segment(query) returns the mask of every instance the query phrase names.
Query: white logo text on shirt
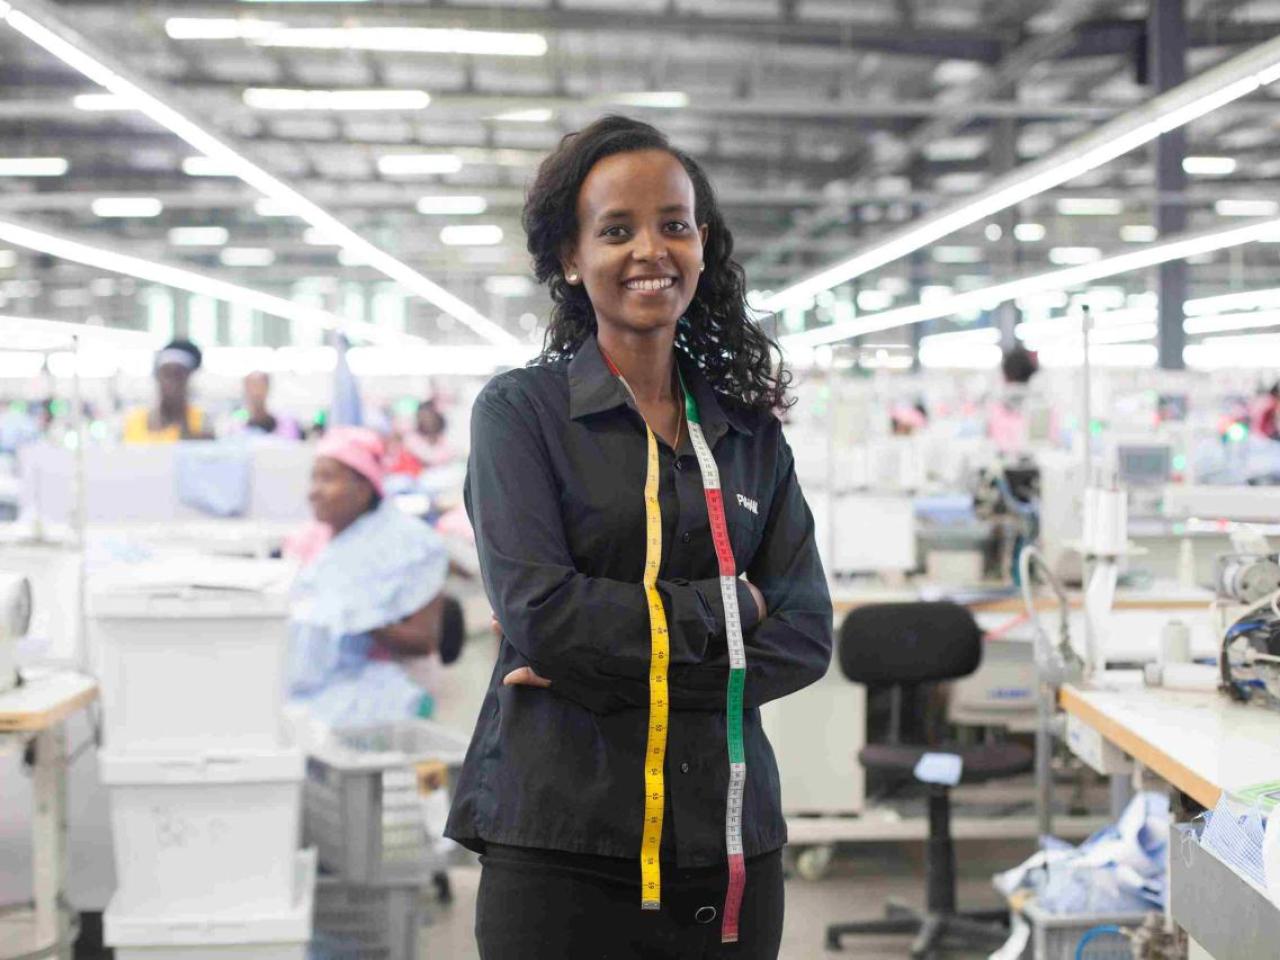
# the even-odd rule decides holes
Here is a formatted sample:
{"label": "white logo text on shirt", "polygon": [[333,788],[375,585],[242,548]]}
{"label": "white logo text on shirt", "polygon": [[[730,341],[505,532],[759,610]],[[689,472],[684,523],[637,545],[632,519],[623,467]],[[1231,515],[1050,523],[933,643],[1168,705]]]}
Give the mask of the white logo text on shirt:
{"label": "white logo text on shirt", "polygon": [[758,501],[754,499],[748,498],[740,494],[736,494],[736,498],[739,505],[758,516]]}

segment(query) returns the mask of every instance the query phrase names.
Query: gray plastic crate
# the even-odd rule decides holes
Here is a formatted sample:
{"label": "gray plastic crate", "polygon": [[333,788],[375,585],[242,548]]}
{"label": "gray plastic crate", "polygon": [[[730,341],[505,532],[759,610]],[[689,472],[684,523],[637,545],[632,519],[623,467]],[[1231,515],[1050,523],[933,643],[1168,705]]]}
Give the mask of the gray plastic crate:
{"label": "gray plastic crate", "polygon": [[1201,845],[1196,829],[1190,824],[1177,824],[1171,839],[1171,864],[1170,895],[1173,920],[1217,960],[1258,960],[1276,955],[1280,941],[1280,910],[1265,893],[1226,863],[1213,851]]}
{"label": "gray plastic crate", "polygon": [[1033,901],[1022,907],[1022,915],[1033,929],[1031,941],[1020,960],[1075,960],[1077,947],[1085,933],[1098,926],[1113,925],[1125,928],[1137,928],[1143,924],[1146,913],[1062,915],[1051,914],[1039,908]]}
{"label": "gray plastic crate", "polygon": [[346,884],[331,877],[320,877],[316,886],[314,924],[310,960],[417,960],[419,948],[419,932],[424,922],[421,907],[422,888],[417,886],[367,886]]}
{"label": "gray plastic crate", "polygon": [[426,720],[407,720],[395,724],[336,732],[333,742],[311,749],[304,788],[304,842],[317,848],[321,867],[349,884],[421,884],[438,865],[431,848],[438,837],[429,836],[423,818],[415,767],[431,761],[453,766],[460,764],[466,749],[466,738]]}

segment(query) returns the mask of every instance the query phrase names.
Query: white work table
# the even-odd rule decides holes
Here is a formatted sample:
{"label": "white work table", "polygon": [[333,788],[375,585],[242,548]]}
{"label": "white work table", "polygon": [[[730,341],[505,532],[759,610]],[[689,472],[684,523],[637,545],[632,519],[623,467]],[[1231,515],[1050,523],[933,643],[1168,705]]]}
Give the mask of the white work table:
{"label": "white work table", "polygon": [[[1215,807],[1223,791],[1234,792],[1267,781],[1280,779],[1280,713],[1254,705],[1235,703],[1217,691],[1187,692],[1142,687],[1136,672],[1106,678],[1098,690],[1066,686],[1060,691],[1061,708],[1099,733],[1105,739],[1207,808]],[[1192,938],[1191,957],[1221,960],[1254,960],[1272,954],[1280,918],[1273,903],[1187,833],[1178,833],[1171,848],[1171,916]]]}
{"label": "white work table", "polygon": [[0,695],[0,738],[20,745],[35,739],[34,787],[35,811],[32,828],[35,867],[33,906],[29,909],[4,909],[0,914],[0,957],[24,956],[42,951],[70,934],[68,918],[59,911],[66,877],[66,776],[67,754],[64,721],[91,702],[97,695],[96,682],[90,677],[63,671],[29,671],[24,685]]}
{"label": "white work table", "polygon": [[1217,691],[1187,692],[1143,687],[1137,673],[1125,672],[1109,677],[1105,689],[1087,689],[1066,685],[1059,696],[1062,708],[1099,732],[1106,739],[1206,807],[1213,808],[1223,790],[1236,791],[1262,782],[1280,779],[1280,713],[1257,706],[1235,703]]}

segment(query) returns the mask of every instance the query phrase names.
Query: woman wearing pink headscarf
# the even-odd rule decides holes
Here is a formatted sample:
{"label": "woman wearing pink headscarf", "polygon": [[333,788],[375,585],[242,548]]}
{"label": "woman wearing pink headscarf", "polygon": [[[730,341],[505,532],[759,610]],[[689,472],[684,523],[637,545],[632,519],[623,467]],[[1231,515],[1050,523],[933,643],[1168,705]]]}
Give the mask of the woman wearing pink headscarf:
{"label": "woman wearing pink headscarf", "polygon": [[399,661],[439,652],[446,662],[456,658],[464,630],[457,602],[441,594],[449,562],[444,544],[432,529],[382,498],[384,444],[376,433],[365,428],[341,427],[330,430],[318,445],[308,497],[316,520],[285,543],[285,554],[302,564],[296,583],[290,659],[290,695],[307,703],[315,715],[335,726],[377,723],[432,712],[432,699],[409,677]]}

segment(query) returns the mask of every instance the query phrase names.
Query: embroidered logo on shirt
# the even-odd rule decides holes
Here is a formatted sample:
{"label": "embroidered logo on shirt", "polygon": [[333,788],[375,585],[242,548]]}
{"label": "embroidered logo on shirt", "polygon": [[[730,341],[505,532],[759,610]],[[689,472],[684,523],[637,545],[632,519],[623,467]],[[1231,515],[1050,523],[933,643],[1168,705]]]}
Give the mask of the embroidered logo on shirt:
{"label": "embroidered logo on shirt", "polygon": [[737,493],[736,498],[739,505],[758,516],[758,501],[754,499],[749,498]]}

